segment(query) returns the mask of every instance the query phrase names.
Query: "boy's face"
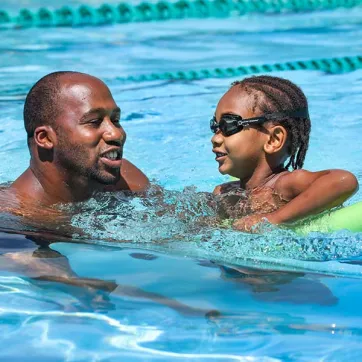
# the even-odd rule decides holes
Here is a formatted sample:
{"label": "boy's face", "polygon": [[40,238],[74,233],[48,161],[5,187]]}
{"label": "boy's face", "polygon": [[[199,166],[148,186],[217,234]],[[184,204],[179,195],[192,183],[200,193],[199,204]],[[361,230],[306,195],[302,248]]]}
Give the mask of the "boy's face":
{"label": "boy's face", "polygon": [[[219,173],[226,174],[242,179],[250,177],[263,159],[265,159],[264,146],[268,139],[269,135],[267,131],[259,127],[251,126],[246,126],[241,131],[229,136],[224,136],[220,130],[215,133],[211,140],[216,158],[215,158],[219,165]],[[249,95],[237,85],[226,92],[219,102],[217,106],[215,114],[217,123],[226,114],[233,114],[238,115],[245,119],[262,115],[257,111],[253,112],[253,107],[255,103],[253,94]]]}

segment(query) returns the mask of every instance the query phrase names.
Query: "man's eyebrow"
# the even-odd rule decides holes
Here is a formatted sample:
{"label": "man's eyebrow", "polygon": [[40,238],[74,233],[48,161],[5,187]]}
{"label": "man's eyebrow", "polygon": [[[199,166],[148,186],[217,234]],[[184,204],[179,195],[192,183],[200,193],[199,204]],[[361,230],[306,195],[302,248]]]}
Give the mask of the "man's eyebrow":
{"label": "man's eyebrow", "polygon": [[[104,108],[100,107],[96,108],[93,108],[88,111],[82,115],[80,121],[84,121],[89,115],[96,114],[101,115],[103,118],[108,112],[108,110]],[[120,113],[121,111],[122,110],[118,107],[114,107],[116,108],[112,109],[111,113]]]}

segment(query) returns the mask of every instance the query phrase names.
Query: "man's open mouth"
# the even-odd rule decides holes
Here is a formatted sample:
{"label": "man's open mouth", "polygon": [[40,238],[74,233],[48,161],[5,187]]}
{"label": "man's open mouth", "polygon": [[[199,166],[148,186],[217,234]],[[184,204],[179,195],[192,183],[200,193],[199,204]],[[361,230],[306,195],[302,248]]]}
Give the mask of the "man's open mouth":
{"label": "man's open mouth", "polygon": [[102,154],[101,155],[100,159],[102,163],[111,168],[120,168],[122,163],[122,152],[121,148],[119,149],[113,149],[109,151]]}
{"label": "man's open mouth", "polygon": [[119,160],[123,157],[122,156],[120,151],[117,151],[113,150],[115,151],[110,151],[102,155],[101,157],[103,157],[113,161],[114,160]]}

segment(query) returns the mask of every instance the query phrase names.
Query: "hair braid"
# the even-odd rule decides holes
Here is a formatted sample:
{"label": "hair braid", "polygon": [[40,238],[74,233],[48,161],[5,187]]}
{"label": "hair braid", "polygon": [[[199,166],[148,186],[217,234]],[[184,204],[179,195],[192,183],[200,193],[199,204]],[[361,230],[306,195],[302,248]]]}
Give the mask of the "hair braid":
{"label": "hair braid", "polygon": [[[258,93],[263,97],[254,97],[255,102],[253,108],[263,114],[286,111],[290,111],[302,108],[308,108],[308,103],[306,97],[300,88],[290,81],[282,78],[263,75],[265,76],[255,76],[243,79],[242,81],[233,82],[232,86],[238,85],[245,90],[247,89],[249,94]],[[288,135],[289,147],[289,159],[285,167],[289,169],[290,165],[294,169],[302,168],[308,148],[311,125],[309,118],[293,117],[285,117],[277,121],[286,128]]]}

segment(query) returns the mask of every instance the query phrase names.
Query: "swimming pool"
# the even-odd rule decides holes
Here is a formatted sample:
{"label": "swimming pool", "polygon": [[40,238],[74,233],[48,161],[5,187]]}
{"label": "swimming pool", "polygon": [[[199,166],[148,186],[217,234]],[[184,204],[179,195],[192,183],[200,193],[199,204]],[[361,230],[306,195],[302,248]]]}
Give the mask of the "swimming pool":
{"label": "swimming pool", "polygon": [[[31,239],[19,235],[0,233],[0,253],[20,252],[29,261],[22,267],[1,256],[0,289],[1,330],[0,355],[2,360],[67,361],[171,360],[180,359],[230,361],[234,360],[299,361],[312,360],[345,361],[361,359],[362,235],[341,232],[329,235],[314,235],[304,238],[275,230],[261,236],[247,236],[224,229],[197,229],[192,226],[193,216],[209,211],[197,209],[198,191],[210,191],[226,178],[219,175],[211,151],[208,123],[218,99],[233,79],[211,79],[195,81],[157,81],[145,83],[123,83],[116,78],[131,74],[209,68],[361,54],[362,9],[354,9],[310,14],[268,15],[251,15],[241,18],[170,21],[162,23],[128,24],[96,28],[3,30],[0,48],[0,106],[3,114],[0,129],[1,158],[0,183],[14,180],[26,167],[29,159],[22,119],[23,100],[30,86],[44,74],[57,70],[79,70],[105,79],[122,110],[123,124],[128,136],[124,154],[149,176],[168,190],[168,197],[185,211],[190,223],[181,223],[175,214],[159,218],[147,211],[139,200],[127,201],[115,198],[111,210],[105,209],[104,200],[87,202],[74,219],[74,224],[84,226],[94,236],[80,244],[56,243],[51,246],[53,252],[40,248]],[[313,127],[306,169],[345,168],[354,172],[361,183],[362,150],[357,136],[361,130],[362,71],[330,76],[319,72],[298,71],[279,73],[300,85],[309,98]],[[78,274],[79,286],[43,280],[53,266],[67,275]],[[1,214],[0,228],[20,227],[17,220]],[[85,279],[93,281],[94,288],[81,287]],[[108,238],[130,241],[118,244],[106,242]],[[30,271],[36,259],[42,271]],[[360,191],[349,203],[362,200]],[[124,215],[128,209],[132,217],[128,222]]]}

